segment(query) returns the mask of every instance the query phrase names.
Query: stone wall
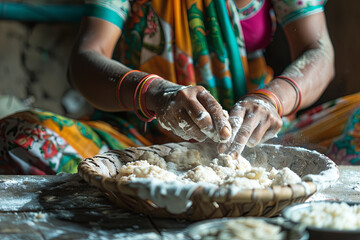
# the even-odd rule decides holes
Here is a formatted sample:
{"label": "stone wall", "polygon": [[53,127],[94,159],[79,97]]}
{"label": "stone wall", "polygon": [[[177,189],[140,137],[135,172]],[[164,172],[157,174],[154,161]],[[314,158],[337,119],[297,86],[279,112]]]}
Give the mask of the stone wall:
{"label": "stone wall", "polygon": [[24,23],[13,21],[9,21],[1,20],[0,25],[0,95],[12,95],[21,100],[27,99],[34,102],[32,106],[64,115],[64,110],[61,104],[61,98],[70,87],[67,81],[66,72],[69,56],[78,28],[77,24],[65,24],[53,23],[49,24],[41,23]]}

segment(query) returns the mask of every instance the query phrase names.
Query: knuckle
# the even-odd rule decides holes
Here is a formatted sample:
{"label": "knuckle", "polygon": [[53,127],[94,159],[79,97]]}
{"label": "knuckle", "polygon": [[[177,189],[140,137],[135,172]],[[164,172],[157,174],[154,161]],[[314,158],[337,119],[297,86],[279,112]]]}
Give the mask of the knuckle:
{"label": "knuckle", "polygon": [[205,129],[206,130],[212,130],[212,121],[210,117],[208,116],[206,117],[205,117],[199,120],[197,120],[200,127]]}
{"label": "knuckle", "polygon": [[187,89],[181,89],[183,90],[179,90],[176,95],[175,98],[183,98],[188,96],[188,94],[186,90]]}
{"label": "knuckle", "polygon": [[195,86],[195,87],[198,91],[199,92],[203,94],[209,92],[202,86]]}
{"label": "knuckle", "polygon": [[[250,129],[246,129],[248,128],[244,129],[240,129],[238,132],[237,137],[236,136],[237,141],[243,142],[248,139],[251,134],[251,133]],[[244,141],[241,141],[242,140]]]}

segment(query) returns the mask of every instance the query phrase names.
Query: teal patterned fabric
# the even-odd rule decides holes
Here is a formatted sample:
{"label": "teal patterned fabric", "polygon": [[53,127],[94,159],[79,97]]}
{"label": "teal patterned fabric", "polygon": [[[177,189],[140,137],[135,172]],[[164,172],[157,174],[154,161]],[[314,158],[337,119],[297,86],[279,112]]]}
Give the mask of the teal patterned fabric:
{"label": "teal patterned fabric", "polygon": [[298,19],[311,15],[316,13],[323,12],[323,7],[328,0],[271,0],[276,15],[279,23],[283,26]]}
{"label": "teal patterned fabric", "polygon": [[125,21],[128,16],[130,5],[128,0],[85,0],[85,6],[84,15],[86,16],[90,16],[100,18],[110,22],[122,29],[123,26]]}

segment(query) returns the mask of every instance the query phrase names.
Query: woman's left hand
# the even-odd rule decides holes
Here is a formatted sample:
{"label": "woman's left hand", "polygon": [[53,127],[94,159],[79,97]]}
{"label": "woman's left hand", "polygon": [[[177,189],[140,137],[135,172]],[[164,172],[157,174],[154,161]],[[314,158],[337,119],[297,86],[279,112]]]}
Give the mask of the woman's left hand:
{"label": "woman's left hand", "polygon": [[259,96],[251,95],[236,103],[229,114],[229,119],[232,129],[232,135],[230,141],[227,143],[222,143],[218,145],[218,151],[221,153],[231,154],[234,158],[240,155],[246,145],[250,147],[253,147],[262,142],[264,142],[276,136],[282,126],[282,122],[281,118],[277,112],[275,106],[267,99]]}

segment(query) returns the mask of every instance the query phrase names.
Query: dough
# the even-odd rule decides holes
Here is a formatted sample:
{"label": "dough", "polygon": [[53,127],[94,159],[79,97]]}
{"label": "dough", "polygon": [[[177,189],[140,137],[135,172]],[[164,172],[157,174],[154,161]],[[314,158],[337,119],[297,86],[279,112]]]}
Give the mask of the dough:
{"label": "dough", "polygon": [[182,183],[187,183],[191,182],[198,183],[207,183],[227,187],[234,187],[247,189],[258,188],[264,188],[276,185],[286,185],[301,182],[301,178],[288,168],[277,170],[273,168],[269,173],[265,168],[259,167],[252,167],[248,160],[240,156],[236,159],[232,159],[230,155],[221,154],[215,158],[211,159],[200,149],[190,149],[184,146],[180,146],[174,149],[165,156],[162,157],[153,152],[149,151],[142,154],[136,162],[129,162],[121,166],[118,175],[115,177],[122,182],[130,181],[135,178],[154,178],[166,181],[178,181]]}

